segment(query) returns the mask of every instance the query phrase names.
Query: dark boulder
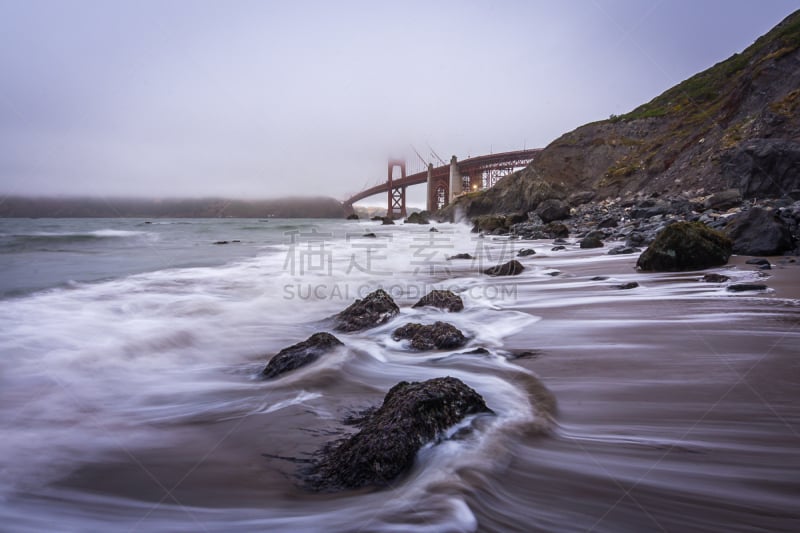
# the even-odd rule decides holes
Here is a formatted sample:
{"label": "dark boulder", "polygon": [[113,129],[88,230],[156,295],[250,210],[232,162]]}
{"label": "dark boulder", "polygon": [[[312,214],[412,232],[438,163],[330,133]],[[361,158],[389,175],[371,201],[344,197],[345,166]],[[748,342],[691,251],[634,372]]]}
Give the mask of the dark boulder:
{"label": "dark boulder", "polygon": [[608,229],[615,228],[619,225],[619,220],[615,217],[607,217],[599,222],[597,225],[597,229]]}
{"label": "dark boulder", "polygon": [[309,485],[318,490],[352,489],[372,485],[385,485],[410,469],[413,464],[417,451],[427,443],[442,437],[446,430],[471,415],[491,412],[479,394],[457,378],[445,377],[419,382],[401,382],[390,389],[383,400],[383,404],[358,423],[360,430],[342,441],[321,451],[320,457],[310,469]]}
{"label": "dark boulder", "polygon": [[613,248],[608,251],[608,255],[615,255],[632,254],[641,251],[637,248],[621,245],[622,246],[617,246]]}
{"label": "dark boulder", "polygon": [[415,308],[429,306],[447,310],[451,312],[456,312],[461,311],[464,307],[462,299],[456,294],[448,290],[432,290],[415,304],[412,306]]}
{"label": "dark boulder", "polygon": [[562,245],[558,245],[551,248],[551,251],[558,251],[565,250],[566,248],[566,247]]}
{"label": "dark boulder", "polygon": [[737,189],[728,189],[714,194],[705,200],[704,207],[708,209],[724,210],[741,205],[742,197],[740,191]]}
{"label": "dark boulder", "polygon": [[644,219],[666,214],[671,211],[671,204],[662,200],[656,200],[648,199],[643,201],[635,208],[630,211],[630,216],[635,219]]}
{"label": "dark boulder", "polygon": [[341,341],[331,334],[323,332],[313,334],[313,335],[304,341],[283,349],[271,359],[260,375],[266,378],[273,378],[287,372],[309,364],[315,361],[321,356],[344,344]]}
{"label": "dark boulder", "polygon": [[530,256],[531,255],[535,255],[536,253],[534,249],[526,248],[528,249],[521,249],[517,254],[517,256],[522,257]]}
{"label": "dark boulder", "polygon": [[786,139],[774,139],[761,138],[749,140],[723,154],[721,158],[722,168],[722,176],[731,187],[737,187],[745,198],[760,197],[778,197],[787,195],[791,191],[800,188],[800,143]]}
{"label": "dark boulder", "polygon": [[357,214],[353,213],[346,217],[347,220],[359,220],[359,216]]}
{"label": "dark boulder", "polygon": [[566,219],[570,217],[570,207],[563,201],[556,199],[549,199],[540,203],[535,210],[535,214],[539,216],[544,223]]}
{"label": "dark boulder", "polygon": [[724,230],[725,234],[733,240],[733,252],[742,255],[750,255],[769,256],[781,254],[794,248],[791,233],[785,223],[775,212],[755,207],[730,218]]}
{"label": "dark boulder", "polygon": [[469,253],[459,253],[448,257],[447,260],[472,259],[473,259],[473,255],[472,257]]}
{"label": "dark boulder", "polygon": [[604,246],[602,239],[606,235],[600,231],[592,231],[583,238],[580,242],[580,248],[584,249],[599,248]]}
{"label": "dark boulder", "polygon": [[383,221],[384,217],[380,216],[374,216],[369,220],[374,221]]}
{"label": "dark boulder", "polygon": [[524,270],[524,266],[516,260],[512,260],[506,263],[492,267],[483,271],[486,274],[493,276],[505,276],[518,275]]}
{"label": "dark boulder", "polygon": [[391,336],[396,340],[404,339],[412,341],[410,344],[413,349],[423,351],[437,349],[451,349],[463,346],[466,342],[466,338],[461,331],[451,324],[439,321],[431,325],[425,325],[417,323],[409,323],[395,330]]}
{"label": "dark boulder", "polygon": [[647,244],[648,240],[647,236],[643,233],[636,231],[632,231],[628,236],[625,242],[626,246],[633,247],[642,246]]}
{"label": "dark boulder", "polygon": [[596,195],[596,193],[592,191],[583,191],[571,194],[567,199],[568,206],[576,207],[585,204],[593,200]]}
{"label": "dark boulder", "polygon": [[654,241],[640,256],[637,262],[637,268],[647,271],[674,271],[697,270],[726,264],[731,254],[732,245],[730,239],[721,233],[710,228],[699,222],[678,222],[668,226],[658,233]]}
{"label": "dark boulder", "polygon": [[394,220],[390,217],[387,216],[382,218],[382,225],[395,225],[395,224]]}
{"label": "dark boulder", "polygon": [[229,241],[225,240],[220,240],[222,241],[216,241],[211,244],[218,245],[224,245],[229,244]]}
{"label": "dark boulder", "polygon": [[555,239],[560,238],[567,238],[569,235],[569,228],[565,224],[558,222],[550,222],[543,228],[547,238]]}
{"label": "dark boulder", "polygon": [[439,232],[439,230],[435,227],[431,227],[429,230],[429,232]]}
{"label": "dark boulder", "polygon": [[755,291],[762,291],[768,288],[765,284],[745,283],[741,283],[739,284],[734,284],[727,287],[728,291],[736,292]]}
{"label": "dark boulder", "polygon": [[425,211],[421,212],[417,212],[413,213],[405,219],[404,223],[413,224],[430,224],[428,217],[428,213]]}
{"label": "dark boulder", "polygon": [[484,215],[474,218],[472,232],[477,233],[481,232],[502,234],[509,232],[509,222],[506,216],[502,215]]}
{"label": "dark boulder", "polygon": [[639,286],[638,282],[632,281],[633,282],[629,282],[621,284],[616,286],[616,289],[623,290],[627,290],[639,287]]}
{"label": "dark boulder", "polygon": [[387,322],[399,313],[399,309],[389,294],[379,289],[356,301],[335,317],[337,331],[350,332],[375,327]]}
{"label": "dark boulder", "polygon": [[362,237],[367,238],[377,238],[377,236],[376,234],[372,232],[369,232],[362,235]]}
{"label": "dark boulder", "polygon": [[704,275],[701,281],[712,283],[723,283],[730,280],[728,276],[717,273],[709,273]]}

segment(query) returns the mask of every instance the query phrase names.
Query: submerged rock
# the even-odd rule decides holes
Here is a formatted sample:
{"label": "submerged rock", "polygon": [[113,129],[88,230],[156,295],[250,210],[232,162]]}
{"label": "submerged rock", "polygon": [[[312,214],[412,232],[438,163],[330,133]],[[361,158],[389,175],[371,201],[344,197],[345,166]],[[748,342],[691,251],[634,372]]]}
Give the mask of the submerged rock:
{"label": "submerged rock", "polygon": [[457,378],[445,377],[432,379],[422,382],[400,382],[388,391],[382,405],[359,422],[360,431],[339,443],[320,452],[321,458],[311,467],[309,484],[316,490],[357,488],[369,485],[385,485],[411,468],[418,450],[425,444],[442,436],[447,429],[470,415],[491,412],[480,395]]}
{"label": "submerged rock", "polygon": [[518,252],[516,256],[523,257],[524,257],[537,254],[535,253],[537,252],[533,249],[527,248],[528,249],[523,249]]}
{"label": "submerged rock", "polygon": [[634,281],[624,283],[616,286],[617,289],[622,290],[627,290],[639,287],[639,283]]}
{"label": "submerged rock", "polygon": [[722,274],[716,273],[709,273],[703,276],[702,281],[712,283],[723,283],[729,281],[730,277]]}
{"label": "submerged rock", "polygon": [[621,245],[613,248],[608,251],[608,255],[613,255],[632,254],[641,251],[637,248]]}
{"label": "submerged rock", "polygon": [[672,271],[697,270],[726,264],[731,254],[732,243],[726,236],[698,222],[678,222],[668,226],[658,233],[654,241],[640,256],[637,262],[637,268],[647,271]]}
{"label": "submerged rock", "polygon": [[273,378],[287,372],[309,364],[315,361],[321,356],[344,344],[332,334],[321,332],[313,335],[304,341],[283,349],[279,353],[272,357],[260,375],[266,378]]}
{"label": "submerged rock", "polygon": [[472,259],[473,259],[473,255],[472,257],[469,253],[459,253],[448,257],[447,260]]}
{"label": "submerged rock", "polygon": [[492,267],[483,271],[486,274],[492,276],[508,276],[521,274],[525,267],[516,260],[511,260],[506,263]]}
{"label": "submerged rock", "polygon": [[451,291],[447,290],[432,290],[415,304],[412,306],[415,308],[429,306],[447,310],[453,312],[461,311],[464,307],[462,299],[457,295]]}
{"label": "submerged rock", "polygon": [[381,218],[382,222],[382,225],[395,225],[395,224],[394,220],[390,217],[386,216],[388,217],[385,217]]}
{"label": "submerged rock", "polygon": [[411,341],[410,345],[413,349],[423,351],[435,349],[451,349],[460,347],[466,343],[466,338],[461,331],[451,324],[439,321],[431,325],[425,325],[417,323],[410,323],[395,330],[392,336],[395,340],[406,339]]}
{"label": "submerged rock", "polygon": [[353,213],[346,217],[346,220],[359,220],[359,216],[357,214]]}
{"label": "submerged rock", "polygon": [[399,309],[389,294],[379,289],[356,301],[335,317],[337,331],[350,332],[375,327],[387,322],[399,313]]}
{"label": "submerged rock", "polygon": [[727,287],[728,291],[736,292],[753,291],[762,291],[768,289],[767,285],[762,284],[748,283],[741,283],[739,284],[734,284]]}

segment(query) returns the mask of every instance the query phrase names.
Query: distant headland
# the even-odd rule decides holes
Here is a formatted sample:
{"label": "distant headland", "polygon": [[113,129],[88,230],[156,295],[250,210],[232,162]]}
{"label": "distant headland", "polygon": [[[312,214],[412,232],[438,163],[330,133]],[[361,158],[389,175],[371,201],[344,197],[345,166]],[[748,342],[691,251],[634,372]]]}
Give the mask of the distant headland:
{"label": "distant headland", "polygon": [[30,197],[10,196],[0,203],[0,217],[55,218],[205,218],[342,218],[348,213],[340,201],[327,197],[294,197],[254,200],[246,200],[215,198],[187,199],[156,199],[53,197]]}

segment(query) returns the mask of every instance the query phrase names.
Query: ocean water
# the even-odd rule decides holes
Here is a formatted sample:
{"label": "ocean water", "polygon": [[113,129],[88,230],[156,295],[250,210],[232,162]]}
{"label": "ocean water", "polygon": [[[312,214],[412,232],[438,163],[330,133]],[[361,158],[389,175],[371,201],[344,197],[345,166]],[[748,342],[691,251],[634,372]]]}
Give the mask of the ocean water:
{"label": "ocean water", "polygon": [[[13,531],[315,531],[796,530],[800,482],[798,385],[800,381],[800,305],[773,292],[731,296],[722,286],[698,282],[700,273],[645,275],[633,270],[633,258],[570,246],[563,252],[550,252],[551,243],[476,236],[463,225],[415,226],[332,220],[270,220],[0,219],[0,226],[0,529]],[[496,415],[464,421],[470,431],[422,447],[412,471],[387,488],[319,494],[303,489],[297,467],[323,445],[353,430],[340,423],[348,414],[378,404],[388,389],[399,381],[446,376],[456,376],[481,393]],[[401,305],[401,315],[380,328],[338,336],[347,347],[312,365],[267,382],[257,376],[273,353],[330,326],[329,317],[380,286]],[[442,319],[455,324],[470,340],[462,350],[416,353],[391,338],[392,329],[410,321],[431,322]],[[431,288],[448,288],[462,295],[466,309],[458,314],[410,307]],[[491,279],[479,271],[514,256],[521,247],[536,248],[520,277]],[[729,267],[720,270],[738,280],[755,280],[757,272]],[[624,292],[615,286],[635,279],[641,287]],[[447,261],[448,255],[471,253],[475,260]]]}

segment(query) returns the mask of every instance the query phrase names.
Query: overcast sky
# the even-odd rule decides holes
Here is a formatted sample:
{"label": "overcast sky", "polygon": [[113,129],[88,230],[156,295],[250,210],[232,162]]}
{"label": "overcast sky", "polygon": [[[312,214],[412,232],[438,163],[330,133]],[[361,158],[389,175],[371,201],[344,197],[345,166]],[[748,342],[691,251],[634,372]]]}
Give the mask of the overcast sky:
{"label": "overcast sky", "polygon": [[[156,1],[0,0],[0,194],[122,196],[186,196],[265,197],[322,194],[341,198],[385,178],[387,156],[407,154],[412,144],[428,159],[431,146],[443,159],[541,146],[582,124],[629,111],[689,76],[745,48],[799,6],[799,0],[741,0],[405,1]],[[424,187],[419,186],[411,198],[423,201]]]}

